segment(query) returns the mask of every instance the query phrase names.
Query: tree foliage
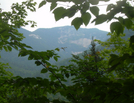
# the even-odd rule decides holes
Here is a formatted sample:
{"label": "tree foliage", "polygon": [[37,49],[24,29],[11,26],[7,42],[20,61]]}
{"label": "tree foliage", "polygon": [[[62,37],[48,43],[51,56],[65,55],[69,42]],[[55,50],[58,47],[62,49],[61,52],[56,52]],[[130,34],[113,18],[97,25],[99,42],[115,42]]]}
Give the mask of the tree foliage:
{"label": "tree foliage", "polygon": [[[123,32],[124,28],[131,29],[133,30],[133,26],[134,10],[133,6],[131,6],[127,0],[121,0],[114,4],[109,4],[106,10],[108,14],[99,14],[99,7],[97,6],[101,1],[106,2],[110,0],[44,0],[39,4],[39,8],[43,6],[48,3],[51,3],[50,9],[53,13],[56,21],[60,20],[62,18],[67,17],[71,18],[78,12],[80,11],[82,17],[77,17],[72,20],[71,24],[78,30],[82,24],[88,25],[90,21],[91,17],[91,12],[96,18],[91,22],[95,22],[96,25],[116,19],[117,21],[112,22],[110,26],[111,33],[108,33],[111,37],[105,42],[97,41],[106,47],[113,46],[112,48],[105,49],[101,51],[97,50],[96,51],[94,39],[93,41],[92,39],[90,52],[85,52],[82,58],[73,54],[72,64],[66,66],[62,66],[58,67],[48,62],[51,57],[57,61],[59,57],[55,52],[61,50],[57,47],[55,50],[37,51],[32,50],[32,47],[20,42],[24,38],[23,34],[19,33],[17,29],[28,24],[30,22],[32,27],[35,25],[35,22],[31,21],[25,21],[27,14],[26,8],[34,12],[36,3],[31,0],[19,4],[17,3],[12,5],[12,12],[3,12],[1,9],[0,16],[0,48],[1,50],[5,49],[5,51],[12,51],[12,48],[19,50],[18,56],[28,56],[28,60],[35,60],[35,64],[38,66],[42,65],[43,67],[40,73],[49,73],[49,79],[38,77],[28,77],[26,78],[11,76],[5,71],[6,68],[4,64],[0,63],[1,74],[0,79],[1,90],[0,98],[0,102],[5,103],[30,103],[28,102],[37,103],[46,103],[50,102],[57,103],[66,103],[64,102],[73,103],[120,103],[134,103],[134,94],[133,90],[134,82],[134,69],[133,65],[134,61],[134,36],[131,36],[129,41],[125,41],[120,37],[124,35]],[[59,2],[70,2],[74,4],[68,8],[63,7],[58,5]],[[58,93],[65,98],[49,98],[50,95],[56,95]],[[116,14],[120,13],[124,14],[127,17],[116,17]],[[71,79],[72,84],[68,85],[64,84],[69,80],[67,79]]]}

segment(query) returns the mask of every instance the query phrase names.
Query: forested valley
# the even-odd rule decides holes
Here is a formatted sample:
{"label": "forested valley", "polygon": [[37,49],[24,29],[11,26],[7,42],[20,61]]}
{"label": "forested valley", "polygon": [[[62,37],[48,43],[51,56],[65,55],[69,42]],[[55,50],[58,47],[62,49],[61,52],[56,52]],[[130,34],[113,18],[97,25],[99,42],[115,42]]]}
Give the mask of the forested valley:
{"label": "forested valley", "polygon": [[[133,0],[118,0],[115,4],[109,3],[110,0],[43,0],[38,4],[33,0],[28,0],[21,3],[13,3],[11,7],[11,11],[4,11],[0,8],[0,77],[0,103],[134,103],[134,34],[134,9]],[[28,13],[28,9],[32,12],[36,12],[36,9],[40,9],[42,7],[47,5],[49,2],[50,6],[50,10],[54,15],[56,22],[66,17],[70,18],[75,17],[70,24],[71,26],[50,29],[39,29],[33,32],[30,32],[24,29],[25,26],[30,25],[33,27],[37,26],[36,22],[31,20],[26,20]],[[90,33],[87,29],[80,28],[83,24],[86,26],[91,23],[95,23],[95,25],[102,24],[106,22],[110,22],[110,32],[99,31],[98,29],[91,29]],[[99,2],[109,2],[106,9],[106,14],[100,14]],[[91,40],[89,45],[86,44],[89,42],[81,43],[89,40],[84,38],[88,38],[92,30],[94,35],[90,36]],[[59,5],[59,3],[71,3],[71,6],[63,7],[66,5]],[[75,16],[78,12],[81,14],[79,18]],[[68,32],[70,36],[67,38]],[[79,38],[80,42],[76,40]],[[38,5],[38,8],[34,7]],[[46,15],[42,13],[41,15]],[[32,38],[32,36],[37,38]],[[51,35],[56,34],[58,35]]]}

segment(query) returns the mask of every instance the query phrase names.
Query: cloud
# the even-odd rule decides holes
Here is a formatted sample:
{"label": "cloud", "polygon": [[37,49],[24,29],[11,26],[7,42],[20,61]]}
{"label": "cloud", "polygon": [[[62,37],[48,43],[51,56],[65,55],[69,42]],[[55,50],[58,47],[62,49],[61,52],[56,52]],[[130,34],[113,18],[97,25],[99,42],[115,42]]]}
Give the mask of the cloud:
{"label": "cloud", "polygon": [[69,42],[76,44],[81,45],[86,48],[88,48],[88,47],[91,43],[91,39],[83,38],[82,38],[78,40],[71,41]]}
{"label": "cloud", "polygon": [[82,53],[82,51],[80,52],[73,52],[72,50],[72,54],[76,55]]}
{"label": "cloud", "polygon": [[40,36],[33,34],[28,35],[31,36],[37,39],[42,39]]}

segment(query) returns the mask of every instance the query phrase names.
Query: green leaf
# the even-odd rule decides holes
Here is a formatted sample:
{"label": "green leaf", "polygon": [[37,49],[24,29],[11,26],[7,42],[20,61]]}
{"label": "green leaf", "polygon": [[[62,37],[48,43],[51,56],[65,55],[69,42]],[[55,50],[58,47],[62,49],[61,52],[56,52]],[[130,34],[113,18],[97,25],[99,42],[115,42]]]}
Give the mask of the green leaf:
{"label": "green leaf", "polygon": [[83,22],[82,23],[82,18],[78,17],[77,17],[74,19],[73,20],[71,23],[71,25],[74,25],[75,29],[78,30],[82,24]]}
{"label": "green leaf", "polygon": [[54,103],[62,103],[60,100],[56,99],[56,100],[51,101]]}
{"label": "green leaf", "polygon": [[51,4],[50,11],[54,9],[57,5],[57,3],[56,2],[52,2]]}
{"label": "green leaf", "polygon": [[45,2],[47,1],[43,0],[39,5],[38,9],[39,8],[40,8],[47,3]]}
{"label": "green leaf", "polygon": [[9,51],[12,51],[12,47],[8,46],[7,47]]}
{"label": "green leaf", "polygon": [[66,14],[65,12],[64,17],[67,16],[70,18],[73,17],[78,10],[77,11],[77,6],[75,5],[74,4],[71,8],[67,9]]}
{"label": "green leaf", "polygon": [[61,51],[59,50],[61,49],[57,48],[54,50]]}
{"label": "green leaf", "polygon": [[49,75],[50,79],[51,77],[51,81],[57,80],[55,79],[57,78],[53,75]]}
{"label": "green leaf", "polygon": [[90,10],[94,16],[98,16],[99,14],[99,8],[96,6],[92,6],[94,7],[90,7]]}
{"label": "green leaf", "polygon": [[81,10],[81,14],[86,13],[87,10],[89,10],[89,3],[85,3],[81,6],[83,7]]}
{"label": "green leaf", "polygon": [[122,17],[117,17],[119,18],[113,17],[118,20],[121,25],[125,24],[124,23],[124,18]]}
{"label": "green leaf", "polygon": [[6,46],[3,46],[4,49],[7,53],[8,50]]}
{"label": "green leaf", "polygon": [[91,15],[88,13],[86,13],[82,15],[82,19],[84,24],[86,25],[84,26],[87,26],[91,18]]}
{"label": "green leaf", "polygon": [[129,46],[134,50],[134,35],[130,37],[130,42]]}
{"label": "green leaf", "polygon": [[32,60],[34,57],[31,53],[28,58],[28,60]]}
{"label": "green leaf", "polygon": [[104,14],[97,16],[97,18],[92,21],[92,23],[95,22],[95,25],[101,24],[106,21],[107,21],[107,16]]}
{"label": "green leaf", "polygon": [[18,47],[16,45],[12,47],[15,49],[18,50]]}
{"label": "green leaf", "polygon": [[35,61],[35,64],[38,66],[42,64],[40,61]]}
{"label": "green leaf", "polygon": [[57,56],[54,56],[54,60],[57,61],[58,61],[58,60]]}
{"label": "green leaf", "polygon": [[110,3],[107,7],[106,11],[108,11],[115,7],[115,5],[111,4]]}
{"label": "green leaf", "polygon": [[111,22],[110,29],[112,33],[115,31],[117,35],[118,36],[123,33],[123,26],[118,22],[113,22],[112,24]]}
{"label": "green leaf", "polygon": [[53,12],[55,16],[55,20],[57,21],[65,16],[62,15],[65,13],[66,13],[66,9],[62,7],[57,7],[59,8],[56,8]]}
{"label": "green leaf", "polygon": [[119,57],[115,54],[111,54],[110,56],[111,58],[109,60],[109,65],[116,59]]}
{"label": "green leaf", "polygon": [[28,98],[24,99],[22,103],[34,103],[35,102],[33,98]]}
{"label": "green leaf", "polygon": [[97,5],[99,2],[99,0],[89,0],[92,5]]}
{"label": "green leaf", "polygon": [[41,70],[41,73],[46,73],[48,70],[44,68]]}
{"label": "green leaf", "polygon": [[128,28],[126,29],[131,29],[133,22],[129,19],[124,19],[124,25]]}
{"label": "green leaf", "polygon": [[67,73],[64,75],[68,78],[69,78],[69,74]]}

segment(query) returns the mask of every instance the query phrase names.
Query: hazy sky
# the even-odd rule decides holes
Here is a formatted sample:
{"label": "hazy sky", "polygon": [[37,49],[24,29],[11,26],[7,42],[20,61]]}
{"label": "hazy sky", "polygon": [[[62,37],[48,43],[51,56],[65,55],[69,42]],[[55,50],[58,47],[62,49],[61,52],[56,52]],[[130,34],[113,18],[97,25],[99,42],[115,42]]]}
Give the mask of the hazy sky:
{"label": "hazy sky", "polygon": [[[37,22],[37,27],[33,28],[32,28],[29,26],[25,27],[25,29],[32,31],[33,31],[38,28],[49,28],[61,26],[71,25],[71,20],[74,18],[68,19],[67,17],[63,19],[56,22],[54,18],[54,16],[50,10],[50,4],[48,4],[38,9],[38,7],[39,3],[43,0],[33,0],[37,2],[37,8],[36,12],[32,13],[33,12],[28,12],[28,15],[27,20],[32,20],[36,22]],[[3,10],[8,11],[9,11],[12,4],[13,3],[19,2],[20,4],[22,1],[26,1],[24,0],[0,0],[0,4],[1,4],[0,6]],[[97,28],[101,30],[108,31],[109,31],[109,25],[110,27],[109,23],[102,23],[104,24],[97,25],[97,26],[93,24],[90,24],[85,27],[84,25],[80,27],[85,28]],[[99,6],[101,9],[101,13],[105,13],[106,7],[105,3],[106,4],[110,4],[107,2],[103,2],[99,4]],[[109,3],[114,3],[118,0],[110,0],[113,1]],[[75,16],[79,16],[81,14],[78,14]],[[69,5],[68,3],[67,5]]]}

